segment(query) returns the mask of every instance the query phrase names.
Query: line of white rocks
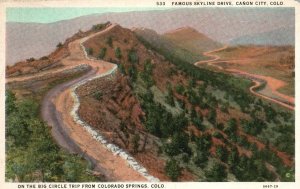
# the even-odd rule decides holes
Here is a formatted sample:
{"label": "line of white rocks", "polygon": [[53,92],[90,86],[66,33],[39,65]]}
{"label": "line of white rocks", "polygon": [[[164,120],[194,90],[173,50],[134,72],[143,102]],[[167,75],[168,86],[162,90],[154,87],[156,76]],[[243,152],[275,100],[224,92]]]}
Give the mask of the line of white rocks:
{"label": "line of white rocks", "polygon": [[[73,86],[71,90],[71,94],[74,101],[74,105],[71,111],[71,115],[76,123],[84,127],[84,128],[87,132],[91,134],[92,137],[103,145],[110,151],[115,155],[118,155],[128,163],[128,165],[140,174],[149,181],[152,182],[158,182],[159,180],[158,178],[154,177],[148,173],[148,171],[141,165],[129,154],[125,151],[117,146],[108,142],[101,134],[94,129],[87,123],[80,118],[78,114],[78,110],[80,105],[80,101],[78,95],[76,94],[76,90],[79,86],[83,85],[92,80],[110,75],[113,75],[117,69],[117,65],[115,65],[112,69],[105,73],[101,74],[89,79],[83,81]],[[88,57],[88,56],[84,46],[82,44],[83,42],[80,43],[82,49],[85,54],[85,57],[90,60],[96,61],[98,60]]]}

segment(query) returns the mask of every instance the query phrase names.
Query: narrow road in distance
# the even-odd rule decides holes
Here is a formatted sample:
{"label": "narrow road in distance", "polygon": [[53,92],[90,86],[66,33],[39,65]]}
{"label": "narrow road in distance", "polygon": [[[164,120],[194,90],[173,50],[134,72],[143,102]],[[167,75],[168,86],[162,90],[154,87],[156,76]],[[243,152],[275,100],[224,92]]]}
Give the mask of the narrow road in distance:
{"label": "narrow road in distance", "polygon": [[[225,69],[221,66],[217,65],[219,63],[229,62],[240,61],[244,61],[242,60],[220,60],[220,56],[213,53],[215,53],[224,50],[229,47],[226,45],[221,48],[205,52],[204,51],[203,55],[213,58],[209,60],[199,61],[193,64],[196,66],[198,66],[202,64],[207,64],[210,66],[216,67],[218,69],[239,76],[247,78],[253,81],[254,85],[249,88],[249,91],[253,94],[257,96],[278,104],[288,109],[293,110],[295,109],[294,105],[295,101],[293,97],[278,92],[278,89],[286,85],[286,83],[280,80],[267,76],[252,74],[249,73],[241,70],[235,69]],[[273,95],[271,96],[261,93],[258,91],[256,89],[265,84],[265,83]],[[273,97],[275,96],[276,98]]]}

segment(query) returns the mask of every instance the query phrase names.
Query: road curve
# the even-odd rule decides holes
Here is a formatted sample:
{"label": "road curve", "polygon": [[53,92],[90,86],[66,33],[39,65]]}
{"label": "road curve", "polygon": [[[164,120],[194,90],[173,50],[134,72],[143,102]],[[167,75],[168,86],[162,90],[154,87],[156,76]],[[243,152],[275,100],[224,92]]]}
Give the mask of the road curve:
{"label": "road curve", "polygon": [[93,138],[80,124],[76,123],[70,113],[74,106],[74,100],[71,95],[73,86],[91,79],[100,74],[106,73],[112,70],[115,66],[115,65],[105,61],[88,59],[86,57],[86,53],[82,48],[82,43],[91,38],[97,35],[100,35],[110,31],[116,25],[112,25],[102,31],[72,42],[68,46],[70,53],[70,55],[62,60],[65,65],[73,66],[83,64],[90,66],[90,71],[78,78],[61,84],[50,90],[43,99],[41,110],[42,114],[42,118],[46,121],[51,128],[52,135],[59,145],[69,152],[80,154],[93,163],[95,171],[99,171],[105,175],[107,180],[114,181],[148,181],[141,174],[131,168],[126,161],[119,156],[115,155],[104,146]]}
{"label": "road curve", "polygon": [[[229,46],[227,45],[226,45],[221,48],[206,52],[203,53],[203,55],[207,56],[212,58],[209,60],[199,61],[193,64],[197,66],[201,64],[206,64],[206,63],[211,66],[213,66],[221,70],[240,76],[245,77],[253,81],[254,85],[249,88],[249,89],[252,94],[278,104],[288,109],[293,110],[294,110],[294,98],[287,95],[284,95],[276,90],[285,85],[286,85],[283,81],[273,78],[265,76],[253,74],[236,69],[225,69],[221,66],[217,65],[217,63],[227,62],[240,61],[244,61],[242,60],[232,60],[220,61],[220,56],[213,54],[213,53],[224,50]],[[272,80],[281,84],[280,85],[275,87],[270,87],[272,91],[272,93],[279,97],[278,99],[258,92],[256,89],[263,85],[265,83],[267,83],[267,87],[269,85],[268,81]],[[284,99],[284,101],[279,99],[280,98]]]}
{"label": "road curve", "polygon": [[207,60],[199,61],[193,64],[195,65],[198,66],[196,65],[207,63],[213,62],[219,60],[220,58],[217,54],[213,54],[213,53],[224,50],[224,49],[228,48],[228,45],[224,45],[223,47],[209,51],[203,53],[204,56],[211,57],[211,59]]}

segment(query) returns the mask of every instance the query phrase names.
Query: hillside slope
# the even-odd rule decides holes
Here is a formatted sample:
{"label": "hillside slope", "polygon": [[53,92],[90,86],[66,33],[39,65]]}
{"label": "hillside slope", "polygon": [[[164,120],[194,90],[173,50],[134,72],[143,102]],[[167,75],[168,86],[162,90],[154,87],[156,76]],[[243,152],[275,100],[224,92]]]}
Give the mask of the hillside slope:
{"label": "hillside slope", "polygon": [[[153,30],[148,29],[144,28],[134,28],[133,30],[136,35],[141,39],[143,39],[148,42],[161,49],[162,50],[166,51],[166,52],[175,54],[183,59],[187,60],[187,61],[192,63],[197,61],[206,59],[206,57],[202,56],[201,51],[201,50],[197,51],[192,48],[183,45],[177,41],[172,39],[173,38],[168,38],[163,35],[160,35]],[[202,46],[202,48],[206,48],[204,47]]]}
{"label": "hillside slope", "polygon": [[[93,38],[84,44],[91,56],[118,64],[120,75],[114,80],[103,80],[86,87],[95,90],[90,94],[84,93],[80,112],[82,117],[97,128],[105,133],[108,138],[134,155],[149,171],[153,175],[163,180],[177,180],[182,181],[189,180],[212,181],[238,180],[243,181],[272,180],[289,180],[282,173],[292,170],[294,149],[288,146],[293,144],[293,135],[291,130],[285,133],[277,133],[279,129],[274,129],[274,125],[284,124],[289,128],[293,127],[293,114],[261,100],[249,94],[248,89],[252,84],[247,80],[198,68],[190,64],[180,57],[163,49],[155,43],[139,39],[131,30],[118,26],[105,35]],[[214,169],[225,170],[218,175],[214,175]],[[291,137],[289,141],[281,141],[282,136]],[[169,172],[168,166],[175,166],[175,171]],[[273,166],[282,171],[275,172],[271,170]],[[277,117],[273,123],[273,116]],[[265,163],[272,166],[265,166]],[[252,168],[248,169],[249,164]],[[286,115],[286,121],[283,120]]]}
{"label": "hillside slope", "polygon": [[190,27],[184,27],[165,33],[163,36],[169,40],[172,41],[177,44],[177,45],[194,53],[201,54],[204,52],[208,51],[222,47],[222,44],[219,43],[213,40],[201,33],[200,33],[196,30]]}

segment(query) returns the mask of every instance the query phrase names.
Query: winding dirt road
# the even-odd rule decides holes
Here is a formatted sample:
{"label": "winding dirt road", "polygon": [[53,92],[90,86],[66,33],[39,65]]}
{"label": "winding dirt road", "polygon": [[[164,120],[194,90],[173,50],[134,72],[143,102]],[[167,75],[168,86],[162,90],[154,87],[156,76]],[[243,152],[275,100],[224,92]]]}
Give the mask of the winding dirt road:
{"label": "winding dirt road", "polygon": [[71,81],[61,84],[50,90],[44,99],[42,105],[42,117],[52,128],[52,134],[60,146],[71,152],[82,154],[87,159],[91,161],[95,167],[95,170],[99,171],[105,175],[106,179],[113,181],[146,181],[146,179],[130,167],[128,165],[126,161],[118,156],[114,155],[100,143],[92,138],[92,137],[82,126],[75,122],[70,113],[74,105],[73,99],[71,95],[71,88],[76,84],[91,79],[97,75],[105,73],[111,70],[115,65],[108,62],[98,60],[96,61],[86,58],[85,52],[82,48],[82,43],[89,39],[95,37],[93,36],[104,34],[114,27],[116,25],[112,25],[104,30],[84,38],[73,41],[69,45],[70,56],[69,56],[62,60],[63,64],[71,67],[72,66],[82,64],[87,64],[93,69],[81,77]]}
{"label": "winding dirt road", "polygon": [[[278,89],[286,85],[286,83],[280,80],[267,76],[252,74],[251,74],[247,72],[236,69],[225,69],[221,66],[218,65],[218,63],[232,62],[239,61],[245,61],[243,60],[220,60],[220,56],[212,53],[224,50],[229,46],[225,45],[224,47],[203,53],[203,55],[210,57],[212,58],[209,60],[200,61],[193,64],[197,66],[201,64],[208,64],[208,65],[216,67],[216,68],[230,73],[236,75],[243,77],[245,77],[253,81],[254,85],[249,88],[250,92],[255,95],[273,102],[291,110],[294,110],[295,98],[278,92]],[[258,91],[256,89],[263,85],[266,83],[265,89]],[[268,90],[270,95],[264,93],[262,91],[266,89]]]}
{"label": "winding dirt road", "polygon": [[95,171],[99,172],[105,176],[106,180],[111,181],[148,181],[142,175],[130,167],[126,161],[119,156],[115,155],[104,146],[92,137],[82,126],[75,122],[70,113],[74,106],[73,98],[71,94],[72,86],[90,79],[98,75],[110,72],[115,66],[114,64],[99,60],[96,61],[87,57],[82,45],[87,40],[97,35],[100,35],[108,32],[117,25],[113,24],[101,31],[83,38],[71,42],[68,46],[70,54],[69,56],[61,60],[64,67],[56,70],[51,70],[39,73],[34,75],[11,78],[7,79],[6,83],[29,80],[55,73],[61,72],[65,70],[69,70],[80,65],[88,65],[91,69],[87,73],[80,77],[56,86],[49,91],[44,98],[42,103],[41,112],[43,120],[51,127],[51,134],[59,145],[68,152],[79,154],[92,163]]}
{"label": "winding dirt road", "polygon": [[210,57],[212,58],[208,60],[200,61],[193,64],[196,65],[196,66],[200,64],[209,63],[214,62],[220,59],[220,58],[217,54],[213,54],[213,53],[224,50],[224,49],[228,48],[228,45],[226,45],[220,48],[209,51],[203,53],[204,56]]}

